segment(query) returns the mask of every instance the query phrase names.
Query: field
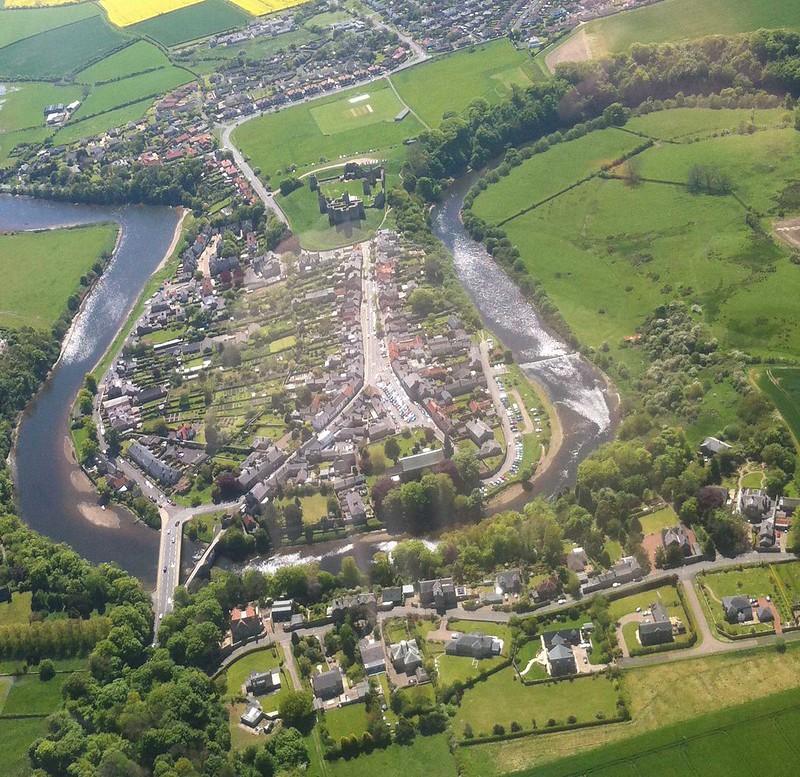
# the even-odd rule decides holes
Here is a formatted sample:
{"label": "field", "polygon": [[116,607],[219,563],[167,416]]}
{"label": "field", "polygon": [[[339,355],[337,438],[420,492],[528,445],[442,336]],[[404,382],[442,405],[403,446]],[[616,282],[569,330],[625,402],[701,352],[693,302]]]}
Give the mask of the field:
{"label": "field", "polygon": [[20,233],[0,236],[0,267],[4,280],[0,292],[0,325],[12,327],[31,326],[38,328],[49,328],[66,308],[68,298],[78,289],[80,278],[96,262],[103,252],[113,250],[116,228],[107,224],[74,229],[29,233]]}
{"label": "field", "polygon": [[83,119],[113,110],[120,106],[142,101],[147,98],[153,98],[194,79],[189,72],[181,68],[170,66],[95,87],[74,115],[72,121],[79,122]]}
{"label": "field", "polygon": [[510,94],[512,85],[530,86],[531,59],[527,53],[516,50],[506,38],[440,57],[416,67],[404,70],[392,76],[392,80],[402,99],[415,111],[422,121],[432,126],[440,125],[445,113],[462,113],[475,98],[484,98],[490,103],[497,103]]}
{"label": "field", "polygon": [[[519,773],[519,777],[576,777],[587,774],[604,777],[624,777],[645,774],[655,777],[690,777],[697,775],[756,777],[765,773],[773,777],[789,777],[795,773],[795,732],[800,719],[800,693],[795,690],[729,710],[708,714],[677,726],[668,727],[645,737],[638,737],[626,743],[598,749],[589,754],[572,758],[541,768],[531,768]],[[734,750],[729,745],[734,741],[740,744]]]}
{"label": "field", "polygon": [[3,7],[7,9],[18,8],[26,8],[39,7],[43,8],[54,7],[73,3],[77,0],[4,0]]}
{"label": "field", "polygon": [[365,704],[352,704],[340,708],[331,710],[325,713],[325,722],[331,738],[335,741],[352,734],[359,736],[367,729],[367,718]]}
{"label": "field", "polygon": [[94,16],[99,16],[99,9],[93,3],[82,3],[78,5],[71,5],[46,9],[24,9],[0,10],[0,47],[4,47],[11,43],[34,35],[52,29]]}
{"label": "field", "polygon": [[783,108],[767,109],[722,109],[700,108],[677,108],[667,111],[658,111],[631,118],[625,126],[626,129],[643,134],[656,139],[679,140],[683,141],[726,131],[736,132],[742,125],[751,123],[760,128],[777,127],[784,125],[791,120],[791,114]]}
{"label": "field", "polygon": [[[800,6],[793,0],[772,0],[765,2],[758,0],[704,0],[703,4],[692,0],[665,0],[652,6],[592,21],[581,28],[577,34],[582,39],[580,48],[573,45],[575,35],[559,48],[572,45],[574,51],[584,49],[582,58],[596,58],[611,52],[627,51],[633,43],[659,43],[709,35],[726,35],[766,28],[788,27],[794,29],[800,28]],[[557,48],[553,58],[559,59],[559,52]]]}
{"label": "field", "polygon": [[[789,644],[784,655],[770,649],[672,662],[624,671],[623,677],[624,690],[632,716],[631,722],[620,726],[604,726],[584,730],[465,748],[458,753],[465,777],[493,777],[530,769],[532,764],[542,767],[559,759],[582,753],[594,748],[646,734],[649,741],[658,736],[659,729],[688,721],[708,712],[711,699],[715,709],[722,710],[798,686],[797,678],[800,667],[800,650]],[[680,704],[676,703],[676,693],[668,689],[680,689]],[[603,772],[603,777],[616,777],[617,771]],[[543,769],[534,773],[542,777],[549,772]],[[573,773],[557,771],[553,775]]]}
{"label": "field", "polygon": [[496,673],[465,692],[454,719],[454,732],[461,739],[465,725],[469,724],[476,736],[491,734],[494,724],[499,723],[509,730],[512,722],[516,722],[524,729],[529,730],[533,727],[545,728],[551,719],[565,725],[569,716],[574,716],[579,724],[596,720],[598,712],[607,718],[615,717],[618,694],[612,681],[600,675],[573,680],[557,681],[526,686],[519,681],[514,670],[509,668]]}
{"label": "field", "polygon": [[6,91],[0,98],[0,132],[13,132],[24,129],[44,126],[44,108],[51,104],[60,103],[67,104],[82,97],[81,88],[72,85],[62,86],[49,83],[27,82],[6,84]]}
{"label": "field", "polygon": [[479,195],[473,206],[473,212],[487,222],[496,223],[559,192],[591,174],[599,172],[602,166],[612,163],[643,143],[642,139],[616,129],[607,129],[593,133],[571,142],[555,145],[545,153],[537,154],[525,161],[508,176],[501,179]]}
{"label": "field", "polygon": [[230,0],[235,4],[247,12],[255,16],[265,15],[296,6],[306,2],[309,0]]}
{"label": "field", "polygon": [[679,522],[678,517],[673,508],[669,505],[650,514],[639,517],[639,521],[641,525],[642,534],[647,535],[659,531],[663,528],[668,528],[676,526]]}
{"label": "field", "polygon": [[[641,368],[639,352],[620,345],[656,306],[679,297],[702,308],[702,317],[725,346],[741,349],[761,358],[779,357],[794,359],[800,347],[800,275],[783,248],[746,226],[743,205],[733,197],[690,194],[685,185],[690,169],[697,164],[712,165],[730,176],[736,194],[744,203],[770,215],[796,208],[792,187],[800,174],[800,134],[780,127],[783,111],[758,114],[755,120],[770,128],[747,135],[733,134],[690,142],[657,145],[636,156],[638,173],[645,181],[634,186],[620,180],[592,179],[503,225],[530,274],[539,280],[580,340],[596,348],[607,342],[612,353],[635,371]],[[581,175],[577,159],[593,160],[591,135],[537,155],[479,195],[474,204],[475,213],[497,219],[507,218],[549,190],[543,181],[555,178],[554,189],[570,183],[557,172],[572,164],[571,175]],[[736,111],[690,113],[679,109],[648,117],[647,129],[659,135],[709,133],[714,127],[735,125],[742,120]],[[730,417],[737,398],[725,383],[706,393],[694,437],[717,430]],[[765,309],[765,301],[781,297],[785,304]],[[609,131],[598,136],[597,143],[606,151]],[[674,133],[668,128],[675,113]]]}
{"label": "field", "polygon": [[385,81],[381,88],[374,90],[368,87],[360,93],[342,100],[323,104],[312,108],[310,112],[321,132],[325,135],[333,135],[381,122],[393,122],[395,117],[402,109],[402,105]]}
{"label": "field", "polygon": [[0,49],[0,77],[31,79],[62,78],[104,57],[127,42],[127,37],[110,27],[103,17],[98,15],[38,34],[33,37],[18,41]]}
{"label": "field", "polygon": [[28,624],[31,611],[31,604],[32,596],[31,592],[13,592],[11,601],[6,603],[0,604],[0,626],[6,626],[16,624]]}
{"label": "field", "polygon": [[203,0],[137,0],[133,3],[128,0],[100,0],[100,4],[106,12],[111,22],[117,26],[124,27],[201,2]]}
{"label": "field", "polygon": [[54,137],[55,141],[62,144],[72,143],[85,137],[89,137],[126,124],[131,121],[136,121],[142,118],[153,103],[153,98],[148,98],[133,104],[119,108],[79,121],[73,121],[58,131]]}
{"label": "field", "polygon": [[759,386],[774,402],[789,426],[796,440],[800,439],[800,369],[794,368],[778,368],[772,367],[759,375],[757,382]]}
{"label": "field", "polygon": [[80,82],[90,84],[107,81],[121,77],[125,78],[147,70],[169,66],[170,61],[161,49],[149,42],[140,40],[80,72],[77,77]]}
{"label": "field", "polygon": [[31,768],[28,756],[28,748],[37,738],[46,734],[47,726],[44,718],[30,718],[28,719],[0,719],[0,739],[3,743],[3,771],[4,777],[25,777],[31,773]]}
{"label": "field", "polygon": [[[222,0],[205,0],[200,4],[194,4],[141,22],[131,27],[131,30],[166,46],[174,46],[221,32],[225,30],[242,26],[247,23],[250,17],[235,6]],[[128,0],[119,0],[124,5]]]}
{"label": "field", "polygon": [[375,775],[401,775],[405,777],[456,777],[455,763],[448,747],[446,735],[442,734],[428,737],[418,736],[409,747],[393,744],[384,750],[378,750],[351,760],[342,759],[325,764],[325,773],[333,777],[375,777]]}

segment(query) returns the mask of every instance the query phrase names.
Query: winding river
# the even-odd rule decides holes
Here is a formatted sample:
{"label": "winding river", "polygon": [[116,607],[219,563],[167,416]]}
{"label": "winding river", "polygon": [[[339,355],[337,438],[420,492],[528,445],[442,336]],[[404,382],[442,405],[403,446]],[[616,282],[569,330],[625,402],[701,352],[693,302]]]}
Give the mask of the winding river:
{"label": "winding river", "polygon": [[87,297],[64,342],[58,363],[20,422],[14,457],[14,472],[19,514],[30,527],[56,540],[65,542],[92,562],[114,561],[149,586],[154,584],[158,551],[159,534],[137,521],[129,511],[115,507],[99,510],[93,486],[74,461],[68,434],[69,415],[74,399],[83,384],[84,377],[105,353],[150,276],[162,262],[175,234],[180,215],[174,209],[132,206],[118,208],[76,205],[0,195],[0,232],[43,229],[113,221],[122,229],[118,246],[105,272]]}

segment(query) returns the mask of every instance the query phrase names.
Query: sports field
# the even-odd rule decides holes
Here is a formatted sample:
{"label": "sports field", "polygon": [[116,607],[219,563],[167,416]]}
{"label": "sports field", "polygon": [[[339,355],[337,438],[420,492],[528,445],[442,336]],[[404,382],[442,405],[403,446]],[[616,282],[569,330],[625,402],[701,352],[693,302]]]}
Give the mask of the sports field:
{"label": "sports field", "polygon": [[164,52],[152,43],[141,40],[130,45],[82,71],[77,76],[77,80],[83,83],[91,84],[134,75],[150,69],[170,66],[170,61]]}
{"label": "sports field", "polygon": [[[184,7],[180,7],[170,12],[141,21],[130,28],[133,32],[148,37],[165,46],[173,46],[209,36],[230,29],[245,25],[251,19],[246,13],[236,6],[223,0],[205,0],[200,3],[182,3]],[[125,4],[128,0],[117,0]]]}
{"label": "sports field", "polygon": [[[128,38],[110,26],[101,15],[98,15],[43,32],[0,48],[0,77],[9,78],[32,79],[63,78],[104,57],[127,42]],[[51,14],[55,10],[35,10],[34,13]],[[0,25],[8,23],[7,17],[1,17]]]}
{"label": "sports field", "polygon": [[381,122],[392,122],[403,108],[393,91],[383,83],[378,89],[373,90],[368,87],[358,93],[338,101],[327,103],[311,108],[310,112],[321,132],[325,135],[333,135]]}
{"label": "sports field", "polygon": [[230,0],[236,5],[240,7],[247,12],[255,16],[265,15],[300,5],[309,0]]}
{"label": "sports field", "polygon": [[92,3],[83,3],[75,5],[70,5],[45,9],[16,9],[0,10],[0,48],[16,41],[35,35],[39,33],[94,16],[99,16],[100,12],[97,6]]}
{"label": "sports field", "polygon": [[100,0],[100,5],[106,12],[110,21],[117,26],[124,27],[201,2],[203,0],[137,0],[133,2],[129,0]]}
{"label": "sports field", "polygon": [[440,124],[445,114],[463,112],[473,100],[480,97],[491,103],[499,102],[510,94],[513,84],[523,87],[531,85],[532,60],[527,52],[519,51],[506,39],[502,39],[444,56],[392,75],[392,81],[405,102],[413,108],[423,121],[432,126]]}
{"label": "sports field", "polygon": [[560,61],[596,58],[612,52],[626,51],[635,43],[659,43],[709,35],[726,35],[766,28],[786,27],[800,30],[800,5],[793,0],[704,0],[701,4],[693,0],[664,0],[651,6],[592,21],[583,26],[546,58],[551,68]]}
{"label": "sports field", "polygon": [[88,271],[104,252],[113,249],[117,228],[107,224],[79,228],[0,235],[0,273],[4,279],[0,289],[0,326],[46,328],[52,325],[66,308],[68,298],[78,290],[81,276]]}
{"label": "sports field", "polygon": [[789,426],[796,440],[800,440],[800,369],[792,368],[770,367],[762,372],[757,379],[759,388],[767,394],[774,403]]}

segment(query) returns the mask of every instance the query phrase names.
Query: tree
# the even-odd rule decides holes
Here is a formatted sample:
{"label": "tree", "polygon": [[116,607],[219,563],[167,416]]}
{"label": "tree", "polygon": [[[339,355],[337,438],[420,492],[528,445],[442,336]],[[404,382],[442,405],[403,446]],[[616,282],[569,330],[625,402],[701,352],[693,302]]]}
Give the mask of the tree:
{"label": "tree", "polygon": [[384,442],[384,453],[397,464],[401,452],[400,447],[397,441],[394,437],[391,437]]}
{"label": "tree", "polygon": [[347,556],[342,559],[339,577],[343,586],[347,588],[354,588],[361,584],[361,573],[356,563],[355,559],[351,556]]}
{"label": "tree", "polygon": [[44,659],[40,662],[39,669],[39,679],[44,682],[51,680],[55,675],[55,667],[53,661],[49,659]]}
{"label": "tree", "polygon": [[306,725],[313,714],[313,699],[311,693],[303,691],[286,690],[283,696],[279,703],[279,715],[286,725],[291,727],[300,728]]}
{"label": "tree", "polygon": [[429,289],[423,288],[418,288],[413,291],[409,297],[409,302],[414,313],[419,316],[426,316],[432,313],[436,309],[437,303],[437,298],[434,292]]}

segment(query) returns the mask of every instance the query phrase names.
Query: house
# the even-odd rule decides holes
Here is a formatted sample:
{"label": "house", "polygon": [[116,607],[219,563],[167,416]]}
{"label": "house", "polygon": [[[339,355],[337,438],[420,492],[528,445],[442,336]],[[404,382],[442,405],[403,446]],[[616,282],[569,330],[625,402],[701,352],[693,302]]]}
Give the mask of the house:
{"label": "house", "polygon": [[522,588],[522,577],[519,569],[511,569],[499,572],[496,577],[496,592],[503,594],[512,593],[519,594]]}
{"label": "house", "polygon": [[483,421],[478,419],[469,421],[465,424],[466,431],[470,439],[480,448],[485,442],[494,439],[494,434],[491,428]]}
{"label": "house", "polygon": [[325,701],[335,698],[343,693],[343,678],[340,670],[338,667],[331,670],[312,676],[311,681],[314,694],[317,698]]}
{"label": "house", "polygon": [[693,534],[684,526],[680,524],[676,526],[662,529],[662,543],[665,550],[675,547],[679,548],[685,560],[690,561],[700,560],[703,556],[703,550],[695,540]]}
{"label": "house", "polygon": [[722,601],[722,605],[726,620],[732,624],[739,624],[748,622],[753,619],[753,607],[749,596],[738,595],[738,596],[723,597]]}
{"label": "house", "polygon": [[180,478],[180,471],[164,462],[158,458],[147,448],[137,441],[134,441],[128,449],[127,454],[132,461],[140,467],[145,473],[166,486],[173,486]]}
{"label": "house", "polygon": [[443,449],[436,449],[429,451],[424,451],[420,453],[407,456],[399,459],[399,464],[403,473],[407,474],[440,464],[445,458]]}
{"label": "house", "polygon": [[420,605],[424,607],[432,607],[441,612],[456,606],[457,600],[454,583],[452,578],[420,581],[418,587]]}
{"label": "house", "polygon": [[293,613],[293,602],[292,598],[287,600],[277,600],[273,602],[271,610],[271,615],[273,623],[290,621]]}
{"label": "house", "polygon": [[551,649],[547,651],[547,670],[551,677],[562,677],[577,674],[577,664],[572,649],[564,644],[555,644]]}
{"label": "house", "polygon": [[714,437],[706,437],[698,447],[703,455],[709,458],[728,450],[731,450],[732,446]]}
{"label": "house", "polygon": [[258,635],[263,631],[263,622],[257,606],[249,605],[245,609],[234,608],[231,612],[231,635],[233,643],[237,643],[249,639]]}
{"label": "house", "polygon": [[575,547],[567,554],[566,561],[567,568],[576,573],[583,572],[588,564],[589,562],[588,557],[585,551],[582,547]]}
{"label": "house", "polygon": [[384,672],[386,668],[385,660],[385,656],[382,644],[370,638],[365,638],[359,642],[359,649],[365,672],[367,676]]}
{"label": "house", "polygon": [[761,523],[767,516],[771,515],[773,508],[773,504],[772,500],[764,490],[758,489],[742,489],[739,496],[739,512],[751,523]]}
{"label": "house", "polygon": [[273,669],[265,672],[252,672],[249,676],[245,684],[245,688],[248,694],[261,695],[269,693],[281,689],[281,677],[279,669]]}
{"label": "house", "polygon": [[665,608],[659,601],[651,606],[652,622],[640,623],[638,628],[639,640],[644,647],[656,645],[665,644],[674,641],[672,624]]}
{"label": "house", "polygon": [[400,606],[404,605],[405,598],[402,587],[398,586],[384,588],[381,593],[381,601],[383,605]]}
{"label": "house", "polygon": [[775,549],[776,536],[775,531],[775,520],[770,517],[761,522],[758,529],[757,545],[757,549],[762,550],[771,550]]}
{"label": "house", "polygon": [[391,645],[389,651],[392,664],[397,672],[404,673],[410,675],[422,666],[423,659],[415,640],[403,640],[399,642]]}
{"label": "house", "polygon": [[500,655],[503,647],[503,641],[497,637],[483,634],[473,633],[469,634],[458,634],[446,643],[445,651],[447,655],[464,656],[479,659]]}
{"label": "house", "polygon": [[760,624],[761,623],[765,623],[772,622],[774,618],[773,608],[764,604],[759,604],[756,611],[756,616]]}
{"label": "house", "polygon": [[241,723],[251,728],[255,728],[260,722],[264,718],[264,714],[260,707],[253,705],[247,708],[245,713],[241,715],[240,720]]}
{"label": "house", "polygon": [[377,599],[374,593],[361,593],[356,595],[344,596],[333,600],[328,610],[335,623],[342,623],[348,615],[354,621],[367,621],[373,624],[377,618]]}

